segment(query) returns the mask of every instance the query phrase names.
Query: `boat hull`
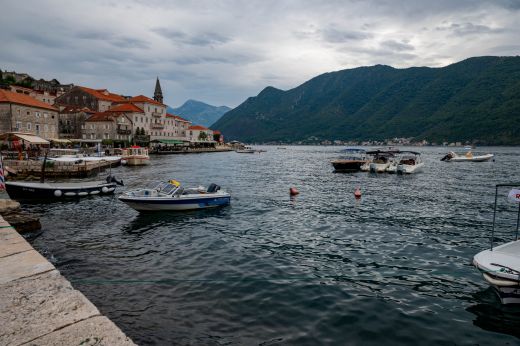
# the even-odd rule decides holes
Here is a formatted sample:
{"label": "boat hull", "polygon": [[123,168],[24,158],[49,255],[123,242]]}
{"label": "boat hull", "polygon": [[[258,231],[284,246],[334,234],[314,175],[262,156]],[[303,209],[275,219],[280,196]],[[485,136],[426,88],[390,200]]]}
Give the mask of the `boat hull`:
{"label": "boat hull", "polygon": [[100,182],[97,184],[85,185],[69,183],[69,184],[30,183],[14,182],[6,182],[6,190],[10,198],[24,200],[58,200],[68,198],[75,198],[98,195],[105,195],[112,194],[116,188],[116,183],[104,183]]}
{"label": "boat hull", "polygon": [[370,172],[375,173],[381,173],[385,172],[388,167],[389,167],[390,163],[376,163],[372,162],[370,165]]}
{"label": "boat hull", "polygon": [[150,162],[149,157],[143,156],[133,156],[129,157],[125,157],[121,160],[125,162],[125,165],[130,166],[139,166],[148,165]]}
{"label": "boat hull", "polygon": [[424,163],[420,163],[416,165],[407,165],[401,164],[397,166],[397,173],[400,174],[411,174],[416,173],[421,171],[424,165]]}
{"label": "boat hull", "polygon": [[225,206],[229,205],[231,197],[228,194],[223,196],[213,196],[193,198],[174,198],[170,197],[166,198],[136,198],[124,196],[120,196],[119,199],[135,210],[144,212],[153,211],[180,211],[213,208]]}
{"label": "boat hull", "polygon": [[360,171],[362,166],[367,163],[367,161],[359,160],[337,160],[331,162],[336,172],[355,172]]}

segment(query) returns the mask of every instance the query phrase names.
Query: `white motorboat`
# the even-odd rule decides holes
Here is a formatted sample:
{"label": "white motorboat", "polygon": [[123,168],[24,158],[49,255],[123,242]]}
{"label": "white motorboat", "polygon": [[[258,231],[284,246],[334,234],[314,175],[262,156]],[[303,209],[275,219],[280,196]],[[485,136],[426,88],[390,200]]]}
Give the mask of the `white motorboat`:
{"label": "white motorboat", "polygon": [[373,159],[369,166],[370,172],[375,173],[382,173],[386,171],[395,159],[395,154],[399,152],[396,150],[390,150],[386,151],[380,150],[370,151],[366,154],[374,155]]}
{"label": "white motorboat", "polygon": [[388,167],[387,167],[385,171],[388,173],[393,174],[397,173],[398,165],[399,162],[396,160],[394,161],[392,161]]}
{"label": "white motorboat", "polygon": [[421,161],[420,153],[411,151],[403,152],[404,154],[400,159],[397,165],[397,174],[411,174],[416,173],[421,171],[425,163]]}
{"label": "white motorboat", "polygon": [[254,154],[256,151],[252,148],[250,146],[246,146],[240,149],[238,149],[234,152],[239,153]]}
{"label": "white motorboat", "polygon": [[503,304],[520,303],[520,239],[518,241],[520,217],[520,189],[512,189],[509,194],[509,199],[519,204],[517,220],[515,240],[495,247],[494,244],[494,237],[495,223],[497,211],[497,203],[498,191],[500,187],[519,187],[520,183],[516,184],[500,184],[496,185],[495,196],[495,203],[493,221],[493,226],[491,236],[491,248],[481,252],[474,256],[473,261],[474,266],[481,271],[485,280],[494,288]]}
{"label": "white motorboat", "polygon": [[488,161],[494,158],[494,154],[476,155],[472,155],[474,154],[470,151],[463,155],[456,154],[456,153],[451,151],[441,159],[441,161],[454,162],[483,162]]}
{"label": "white motorboat", "polygon": [[122,149],[122,156],[121,163],[125,165],[132,166],[136,166],[147,165],[151,162],[148,153],[148,149],[138,146],[134,145],[129,148]]}
{"label": "white motorboat", "polygon": [[127,192],[119,196],[119,199],[137,211],[178,211],[200,209],[219,207],[229,205],[231,199],[230,194],[220,189],[220,186],[211,183],[207,188],[202,187],[194,188],[183,188],[180,183],[174,180],[169,180],[171,181],[154,183],[149,187]]}

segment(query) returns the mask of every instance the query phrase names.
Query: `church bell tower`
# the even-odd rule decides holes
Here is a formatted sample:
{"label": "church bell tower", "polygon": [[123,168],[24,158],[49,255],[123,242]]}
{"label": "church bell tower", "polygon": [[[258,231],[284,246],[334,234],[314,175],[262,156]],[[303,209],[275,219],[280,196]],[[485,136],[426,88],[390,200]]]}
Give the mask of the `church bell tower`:
{"label": "church bell tower", "polygon": [[157,77],[155,89],[154,94],[154,100],[159,102],[162,103],[163,103],[163,96],[160,84],[158,77]]}

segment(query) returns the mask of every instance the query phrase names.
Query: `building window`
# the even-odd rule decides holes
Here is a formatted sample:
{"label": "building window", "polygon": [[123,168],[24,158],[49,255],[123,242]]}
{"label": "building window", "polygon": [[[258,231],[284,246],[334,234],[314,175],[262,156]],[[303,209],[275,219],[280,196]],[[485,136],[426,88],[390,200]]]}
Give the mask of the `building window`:
{"label": "building window", "polygon": [[43,114],[44,118],[47,118],[48,117],[48,113],[44,112]]}
{"label": "building window", "polygon": [[49,129],[47,124],[45,124],[44,127],[44,131],[46,131],[47,133],[48,129]]}
{"label": "building window", "polygon": [[95,139],[95,138],[94,134],[90,134],[90,139]]}
{"label": "building window", "polygon": [[86,129],[86,125],[84,124],[82,124],[81,127],[81,129]]}
{"label": "building window", "polygon": [[95,128],[94,124],[91,124],[90,127],[90,129],[95,129]]}
{"label": "building window", "polygon": [[40,131],[40,125],[39,124],[35,124],[35,131],[38,135]]}
{"label": "building window", "polygon": [[83,134],[82,137],[84,139],[86,139],[86,134]]}
{"label": "building window", "polygon": [[22,128],[22,123],[20,122],[16,122],[16,126],[15,130],[18,131],[20,131]]}
{"label": "building window", "polygon": [[32,128],[31,123],[27,123],[27,130],[30,131],[31,131]]}
{"label": "building window", "polygon": [[30,111],[27,111],[27,115],[30,115]]}

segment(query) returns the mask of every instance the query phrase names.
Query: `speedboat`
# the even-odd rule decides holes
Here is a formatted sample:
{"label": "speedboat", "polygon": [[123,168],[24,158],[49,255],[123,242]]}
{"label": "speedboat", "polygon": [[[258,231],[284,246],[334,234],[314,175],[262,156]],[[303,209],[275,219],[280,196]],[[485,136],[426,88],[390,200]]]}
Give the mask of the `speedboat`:
{"label": "speedboat", "polygon": [[390,165],[387,167],[385,171],[388,173],[394,174],[398,172],[397,171],[399,161],[397,160],[393,160],[395,161],[391,161]]}
{"label": "speedboat", "polygon": [[125,165],[132,166],[148,165],[150,163],[150,159],[148,153],[148,149],[138,146],[134,145],[129,148],[122,149],[122,154],[121,163]]}
{"label": "speedboat", "polygon": [[361,148],[347,148],[342,151],[346,154],[346,158],[331,161],[336,173],[337,172],[353,172],[360,171],[362,166],[366,164],[369,160],[366,154],[366,150]]}
{"label": "speedboat", "polygon": [[376,151],[367,152],[367,154],[371,154],[375,156],[374,157],[369,167],[370,172],[375,173],[381,173],[385,172],[390,165],[391,165],[394,160],[395,153],[399,152],[395,150],[389,151],[376,150]]}
{"label": "speedboat", "polygon": [[112,194],[115,190],[117,185],[124,185],[122,181],[118,181],[114,176],[108,176],[105,181],[77,182],[52,183],[44,182],[9,181],[5,183],[7,192],[10,198],[14,199],[29,200],[56,200],[65,198]]}
{"label": "speedboat", "polygon": [[454,162],[481,162],[488,161],[494,158],[494,154],[476,155],[472,155],[474,154],[470,151],[463,155],[459,155],[454,152],[451,151],[441,159],[441,161]]}
{"label": "speedboat", "polygon": [[240,149],[238,149],[234,152],[239,153],[254,154],[256,151],[252,148],[250,146],[246,146]]}
{"label": "speedboat", "polygon": [[421,161],[420,153],[411,151],[407,151],[409,152],[402,152],[405,153],[400,159],[397,165],[397,174],[412,174],[421,171],[425,163]]}
{"label": "speedboat", "polygon": [[211,208],[225,206],[230,204],[230,194],[224,191],[217,184],[210,184],[207,189],[201,186],[195,188],[185,188],[177,181],[171,180],[167,182],[160,182],[154,183],[148,187],[126,192],[119,196],[119,199],[137,211],[176,211]]}
{"label": "speedboat", "polygon": [[[495,290],[503,304],[520,303],[520,241],[518,238],[520,215],[520,207],[518,211],[515,240],[495,247],[494,244],[494,236],[495,222],[497,210],[497,200],[499,187],[519,187],[520,183],[516,184],[500,184],[496,185],[495,194],[495,201],[493,221],[493,226],[491,234],[491,248],[481,252],[474,256],[473,260],[473,264],[482,274],[484,278]],[[520,189],[512,189],[509,194],[509,199],[516,203],[520,203]]]}

